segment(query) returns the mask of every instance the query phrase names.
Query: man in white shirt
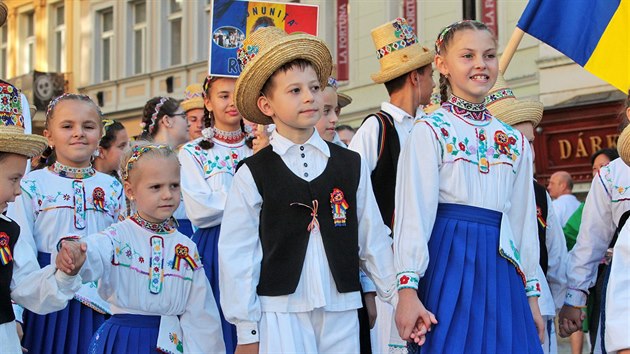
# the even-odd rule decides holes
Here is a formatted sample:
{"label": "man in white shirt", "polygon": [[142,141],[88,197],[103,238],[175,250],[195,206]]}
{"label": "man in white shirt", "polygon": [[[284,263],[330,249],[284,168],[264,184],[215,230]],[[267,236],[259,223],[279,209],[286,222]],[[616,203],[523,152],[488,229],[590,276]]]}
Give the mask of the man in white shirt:
{"label": "man in white shirt", "polygon": [[573,182],[570,174],[565,171],[557,171],[551,177],[547,189],[551,197],[554,199],[552,203],[559,221],[562,226],[566,225],[567,221],[580,205],[580,201],[572,194]]}

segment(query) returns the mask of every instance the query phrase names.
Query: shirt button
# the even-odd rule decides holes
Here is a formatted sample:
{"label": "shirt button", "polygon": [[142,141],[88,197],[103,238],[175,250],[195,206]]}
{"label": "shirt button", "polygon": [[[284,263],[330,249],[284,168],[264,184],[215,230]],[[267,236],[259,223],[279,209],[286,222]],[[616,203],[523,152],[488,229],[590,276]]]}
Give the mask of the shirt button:
{"label": "shirt button", "polygon": [[256,330],[252,330],[251,333],[252,335],[256,335],[257,331],[256,333]]}
{"label": "shirt button", "polygon": [[304,151],[304,146],[300,146],[300,150],[303,151]]}
{"label": "shirt button", "polygon": [[303,152],[301,155],[302,158],[305,158],[305,154]]}
{"label": "shirt button", "polygon": [[302,164],[305,166],[303,167],[308,167],[308,164],[306,163]]}
{"label": "shirt button", "polygon": [[308,177],[310,175],[308,173],[304,173],[304,177]]}

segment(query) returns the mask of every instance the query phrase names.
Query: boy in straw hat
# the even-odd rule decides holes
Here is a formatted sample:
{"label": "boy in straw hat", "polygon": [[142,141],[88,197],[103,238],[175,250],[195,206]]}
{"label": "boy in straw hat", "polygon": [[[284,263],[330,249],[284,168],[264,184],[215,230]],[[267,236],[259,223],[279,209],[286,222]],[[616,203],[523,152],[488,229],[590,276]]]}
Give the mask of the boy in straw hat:
{"label": "boy in straw hat", "polygon": [[[9,202],[14,201],[16,196],[21,194],[20,181],[25,171],[28,159],[40,154],[47,145],[46,139],[36,135],[24,134],[24,123],[19,90],[9,83],[0,80],[0,353],[22,353],[17,331],[14,312],[12,308],[12,300],[36,313],[47,313],[63,309],[81,285],[80,277],[68,276],[62,272],[58,272],[50,265],[41,270],[30,247],[35,245],[33,238],[20,237],[20,225],[3,214]],[[77,264],[83,264],[77,257]]]}
{"label": "boy in straw hat", "polygon": [[359,330],[356,309],[361,306],[359,275],[359,265],[375,282],[380,296],[391,301],[393,295],[394,275],[391,246],[387,229],[381,221],[372,190],[367,169],[358,154],[323,140],[314,127],[320,118],[322,106],[322,91],[331,72],[331,54],[323,41],[313,36],[304,34],[287,34],[276,27],[266,27],[249,35],[237,55],[243,68],[235,89],[235,99],[238,110],[254,123],[276,125],[268,146],[243,162],[234,177],[232,188],[226,204],[218,248],[222,306],[226,319],[236,325],[238,337],[237,352],[266,353],[355,353],[359,352]]}
{"label": "boy in straw hat", "polygon": [[[543,349],[545,353],[557,353],[557,343],[554,325],[554,319],[556,312],[562,305],[566,291],[566,272],[565,264],[568,254],[562,226],[557,218],[551,203],[551,198],[544,186],[533,180],[537,211],[538,231],[540,250],[540,264],[538,277],[541,281],[541,295],[539,299],[539,305],[545,326]],[[490,90],[486,100],[486,106],[492,115],[521,132],[526,139],[532,144],[535,137],[534,132],[535,127],[540,123],[543,113],[543,104],[536,101],[518,101],[500,72],[494,87]]]}
{"label": "boy in straw hat", "polygon": [[[394,214],[394,195],[398,157],[412,127],[420,106],[428,104],[435,84],[432,78],[432,63],[436,53],[421,45],[412,28],[404,18],[398,18],[371,30],[372,37],[380,65],[380,71],[371,75],[372,80],[379,84],[384,84],[390,98],[388,102],[382,102],[380,111],[366,117],[349,144],[349,148],[359,153],[366,161],[371,174],[372,184],[383,221],[391,230]],[[377,301],[378,314],[376,328],[372,335],[377,335],[374,351],[381,352],[388,350],[392,309],[389,305]],[[398,339],[397,332],[393,336]]]}
{"label": "boy in straw hat", "polygon": [[201,84],[192,84],[187,86],[184,93],[184,99],[181,104],[181,106],[185,112],[189,125],[189,140],[193,140],[201,136],[205,118],[204,109],[203,89]]}

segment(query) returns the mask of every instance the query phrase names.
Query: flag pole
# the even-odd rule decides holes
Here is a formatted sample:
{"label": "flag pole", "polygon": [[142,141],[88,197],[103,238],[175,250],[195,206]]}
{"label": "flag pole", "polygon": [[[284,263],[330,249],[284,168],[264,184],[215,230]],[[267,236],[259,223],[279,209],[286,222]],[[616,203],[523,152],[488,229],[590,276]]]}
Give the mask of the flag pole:
{"label": "flag pole", "polygon": [[524,31],[517,27],[516,27],[510,39],[507,44],[505,49],[499,60],[499,69],[502,73],[506,73],[505,72],[523,37]]}

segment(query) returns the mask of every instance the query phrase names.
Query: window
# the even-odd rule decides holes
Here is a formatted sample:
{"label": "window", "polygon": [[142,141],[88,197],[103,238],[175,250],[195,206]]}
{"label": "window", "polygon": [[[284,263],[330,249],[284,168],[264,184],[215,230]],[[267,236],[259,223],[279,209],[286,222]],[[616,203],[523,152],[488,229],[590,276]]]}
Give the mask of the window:
{"label": "window", "polygon": [[53,68],[56,72],[62,72],[66,71],[65,42],[65,9],[63,5],[59,5],[54,8],[52,12],[53,14],[52,22],[54,35],[53,40]]}
{"label": "window", "polygon": [[138,1],[131,4],[132,8],[132,18],[133,32],[131,42],[132,40],[132,51],[133,55],[132,64],[133,65],[132,72],[134,74],[139,74],[145,72],[146,60],[146,43],[147,21],[147,10],[146,1]]}
{"label": "window", "polygon": [[7,49],[8,47],[7,43],[8,39],[7,32],[7,27],[0,27],[0,78],[7,79],[7,72],[8,74],[7,65],[8,53]]}
{"label": "window", "polygon": [[114,18],[113,9],[109,8],[104,10],[97,12],[97,27],[98,32],[96,53],[95,58],[96,65],[97,81],[107,81],[112,79],[113,71],[112,67],[113,57]]}
{"label": "window", "polygon": [[170,60],[169,64],[172,66],[182,64],[182,33],[183,29],[182,24],[182,5],[181,7],[182,0],[168,0],[168,23],[170,51]]}
{"label": "window", "polygon": [[20,37],[19,66],[20,67],[19,74],[25,74],[34,70],[35,62],[35,38],[34,15],[34,11],[25,12],[20,15],[19,27],[20,31]]}

